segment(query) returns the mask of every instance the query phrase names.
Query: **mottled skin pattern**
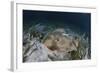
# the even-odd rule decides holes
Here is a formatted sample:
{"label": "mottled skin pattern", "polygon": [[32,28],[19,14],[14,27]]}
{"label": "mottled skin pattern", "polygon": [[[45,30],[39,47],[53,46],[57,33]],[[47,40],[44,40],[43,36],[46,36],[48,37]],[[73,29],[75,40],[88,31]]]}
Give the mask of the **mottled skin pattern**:
{"label": "mottled skin pattern", "polygon": [[[72,51],[76,51],[78,46],[79,46],[78,43],[79,45],[79,41],[76,39],[71,38],[68,36],[62,35],[65,34],[61,32],[65,32],[64,31],[60,29],[61,30],[58,29],[53,32],[54,33],[49,34],[44,42],[44,45],[48,47],[47,48],[51,50],[52,53],[56,55],[59,60],[62,60],[60,59],[64,60],[64,59],[68,58],[69,59],[70,52]],[[58,56],[59,56],[59,57],[58,58]],[[66,55],[66,58],[65,57]],[[62,58],[61,59],[61,57],[62,57]]]}
{"label": "mottled skin pattern", "polygon": [[71,38],[68,36],[62,35],[64,34],[59,32],[59,33],[54,32],[54,33],[49,34],[44,42],[44,45],[48,47],[49,49],[53,51],[53,50],[66,51],[68,52],[73,50],[77,50],[78,45],[79,43],[80,42],[76,39]]}

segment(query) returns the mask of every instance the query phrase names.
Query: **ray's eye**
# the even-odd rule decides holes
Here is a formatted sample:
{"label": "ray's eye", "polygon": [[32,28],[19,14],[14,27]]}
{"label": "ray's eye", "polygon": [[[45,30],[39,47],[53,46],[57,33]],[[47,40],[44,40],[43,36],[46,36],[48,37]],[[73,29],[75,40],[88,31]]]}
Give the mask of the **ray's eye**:
{"label": "ray's eye", "polygon": [[57,41],[59,41],[58,37],[56,40]]}

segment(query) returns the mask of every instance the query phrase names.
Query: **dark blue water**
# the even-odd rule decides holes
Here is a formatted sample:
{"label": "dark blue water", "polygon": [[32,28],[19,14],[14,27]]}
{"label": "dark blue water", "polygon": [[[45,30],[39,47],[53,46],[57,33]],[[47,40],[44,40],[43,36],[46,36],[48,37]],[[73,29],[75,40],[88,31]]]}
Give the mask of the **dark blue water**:
{"label": "dark blue water", "polygon": [[41,24],[47,26],[52,26],[56,28],[65,28],[63,29],[69,28],[76,32],[80,33],[84,34],[82,33],[86,33],[86,35],[90,37],[91,29],[91,14],[89,13],[84,13],[70,12],[58,12],[44,11],[39,11],[27,10],[23,10],[23,26],[24,30],[27,30],[34,25]]}

